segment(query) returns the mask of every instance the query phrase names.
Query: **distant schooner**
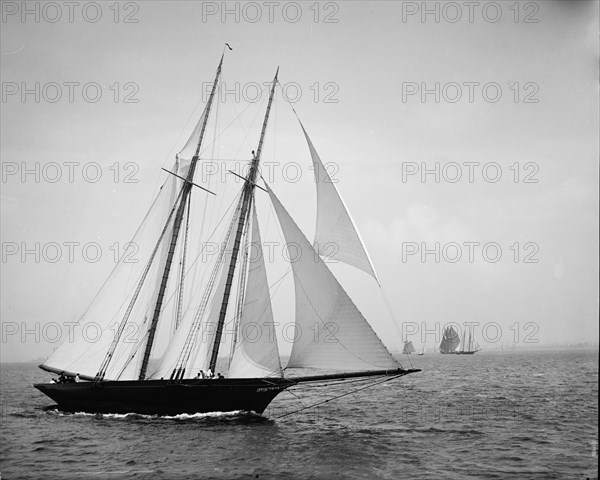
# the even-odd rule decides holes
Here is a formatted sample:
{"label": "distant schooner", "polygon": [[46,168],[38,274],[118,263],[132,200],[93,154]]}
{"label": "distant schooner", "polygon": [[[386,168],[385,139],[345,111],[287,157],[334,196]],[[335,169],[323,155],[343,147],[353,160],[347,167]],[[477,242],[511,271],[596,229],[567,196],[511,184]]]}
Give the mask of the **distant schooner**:
{"label": "distant schooner", "polygon": [[475,339],[471,329],[469,330],[468,339],[466,336],[466,331],[463,331],[462,340],[459,336],[455,329],[451,326],[444,328],[442,341],[439,348],[441,354],[473,354],[480,350],[480,347]]}
{"label": "distant schooner", "polygon": [[[259,166],[278,75],[273,78],[259,140],[229,220],[223,230],[222,247],[210,271],[191,259],[190,249],[200,241],[192,237],[202,219],[190,214],[193,199],[200,202],[212,192],[193,182],[223,65],[222,55],[208,100],[198,122],[133,238],[139,243],[138,262],[133,264],[120,260],[80,320],[73,337],[64,342],[40,368],[61,376],[58,382],[35,384],[36,388],[54,400],[61,410],[107,413],[175,414],[220,411],[263,411],[279,393],[302,382],[326,381],[355,377],[387,376],[394,379],[420,370],[403,368],[392,356],[322,259],[331,255],[321,247],[333,242],[339,247],[334,259],[363,270],[377,282],[375,271],[355,225],[302,124],[314,168],[317,191],[317,223],[314,245],[306,238],[268,184],[259,185]],[[275,329],[255,203],[256,188],[267,192],[286,240],[294,280],[296,334],[287,367],[282,368],[276,337],[264,333]],[[224,327],[232,322],[235,334],[224,373],[226,378],[214,378]],[[331,372],[291,377],[284,375],[288,368],[320,369]],[[258,338],[249,339],[245,333],[256,323],[266,327]],[[156,364],[150,361],[158,340],[165,343],[164,352]],[[89,325],[102,331],[93,342],[89,342]],[[208,278],[199,286],[197,280],[206,272]],[[142,332],[132,342],[132,332]],[[195,186],[202,190],[191,196]],[[328,342],[314,340],[328,338]]]}
{"label": "distant schooner", "polygon": [[458,334],[455,329],[451,326],[444,328],[442,341],[439,348],[441,354],[456,354],[456,349],[460,343],[460,339]]}

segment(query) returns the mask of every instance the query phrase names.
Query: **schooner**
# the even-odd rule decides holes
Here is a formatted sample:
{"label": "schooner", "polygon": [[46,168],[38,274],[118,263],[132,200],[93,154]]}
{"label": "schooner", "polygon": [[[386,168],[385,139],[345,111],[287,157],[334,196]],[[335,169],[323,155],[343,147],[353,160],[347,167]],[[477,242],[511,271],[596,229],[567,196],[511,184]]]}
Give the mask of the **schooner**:
{"label": "schooner", "polygon": [[[223,232],[222,247],[211,270],[201,269],[190,253],[195,225],[200,220],[191,214],[192,204],[213,193],[194,181],[223,65],[222,54],[205,108],[191,135],[181,151],[134,237],[139,243],[139,263],[133,264],[120,260],[80,320],[72,339],[66,340],[40,368],[61,376],[58,382],[34,384],[36,388],[54,400],[61,410],[106,413],[174,414],[219,411],[263,411],[279,393],[300,383],[377,376],[393,378],[420,371],[403,368],[392,356],[326,264],[327,252],[320,247],[334,241],[338,247],[335,259],[364,271],[378,282],[373,266],[347,209],[301,122],[313,164],[317,191],[317,226],[314,242],[309,241],[268,184],[261,179],[259,166],[278,77],[278,70],[271,84],[260,136],[228,223]],[[274,320],[254,196],[258,190],[269,197],[289,249],[292,244],[301,254],[291,263],[294,285],[296,335],[287,366],[283,368],[276,338],[263,332],[273,330]],[[233,318],[235,335],[225,371],[218,364],[224,327]],[[293,377],[285,376],[288,368],[318,369],[332,372]],[[258,338],[247,338],[248,326],[259,324],[267,327]],[[161,340],[166,345],[158,363],[151,360]],[[91,343],[86,333],[91,325],[102,333]],[[208,276],[200,289],[195,273],[198,269]],[[318,335],[301,335],[316,324]],[[213,377],[219,368],[226,376]],[[327,336],[332,342],[314,341]],[[132,341],[132,332],[143,333]]]}

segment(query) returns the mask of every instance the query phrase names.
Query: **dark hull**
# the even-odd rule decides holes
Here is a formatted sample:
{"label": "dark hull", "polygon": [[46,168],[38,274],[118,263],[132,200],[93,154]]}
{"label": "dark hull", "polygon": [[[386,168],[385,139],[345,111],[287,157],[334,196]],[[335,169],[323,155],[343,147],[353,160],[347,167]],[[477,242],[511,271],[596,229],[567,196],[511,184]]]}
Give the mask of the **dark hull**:
{"label": "dark hull", "polygon": [[56,402],[60,410],[71,412],[109,413],[130,413],[168,415],[234,411],[252,411],[260,414],[279,393],[296,383],[284,378],[270,378],[268,379],[233,379],[187,380],[175,383],[164,380],[130,381],[117,381],[35,384],[36,388]]}
{"label": "dark hull", "polygon": [[475,351],[461,351],[457,352],[454,352],[458,355],[471,355],[475,353]]}

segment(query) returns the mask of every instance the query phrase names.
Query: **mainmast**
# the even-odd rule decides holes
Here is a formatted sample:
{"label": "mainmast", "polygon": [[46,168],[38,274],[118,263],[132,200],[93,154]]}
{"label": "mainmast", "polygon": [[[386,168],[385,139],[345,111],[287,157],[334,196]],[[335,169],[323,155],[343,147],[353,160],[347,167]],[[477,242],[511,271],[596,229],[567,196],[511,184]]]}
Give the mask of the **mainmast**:
{"label": "mainmast", "polygon": [[209,369],[213,372],[215,371],[221,339],[231,291],[242,236],[252,201],[253,195],[263,144],[273,99],[275,87],[277,83],[278,68],[272,83],[266,112],[262,127],[260,138],[256,152],[254,152],[249,171],[245,179],[242,196],[240,200],[241,204],[241,210],[232,251],[222,304],[217,325],[214,342],[209,365]]}
{"label": "mainmast", "polygon": [[161,282],[152,319],[148,331],[148,339],[146,344],[141,368],[139,376],[139,380],[144,380],[146,375],[157,327],[161,312],[165,293],[179,236],[182,221],[191,190],[194,173],[199,156],[201,146],[206,129],[218,82],[220,77],[224,54],[220,59],[215,78],[207,104],[205,113],[195,153],[191,161],[182,191],[181,199],[175,216],[169,249],[165,264]]}

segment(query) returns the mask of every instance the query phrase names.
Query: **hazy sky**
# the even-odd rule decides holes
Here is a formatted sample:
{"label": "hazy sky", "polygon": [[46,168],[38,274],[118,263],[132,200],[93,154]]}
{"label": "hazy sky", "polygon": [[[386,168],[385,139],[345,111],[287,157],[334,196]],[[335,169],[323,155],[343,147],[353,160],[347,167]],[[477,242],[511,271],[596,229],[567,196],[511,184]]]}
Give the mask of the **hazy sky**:
{"label": "hazy sky", "polygon": [[[538,339],[540,344],[598,342],[598,1],[482,2],[427,2],[384,2],[122,2],[78,3],[2,2],[2,278],[2,362],[48,356],[56,346],[55,332],[43,326],[78,319],[113,265],[114,251],[130,239],[172,160],[192,127],[226,41],[234,48],[226,56],[223,79],[229,92],[218,114],[225,134],[218,140],[214,155],[224,159],[247,160],[258,139],[265,102],[254,102],[257,84],[270,81],[279,65],[281,79],[324,162],[330,162],[339,187],[367,245],[399,325],[418,348],[424,342],[432,349],[445,322],[479,322],[474,331],[484,350]],[[311,239],[314,229],[315,202],[308,151],[291,110],[278,93],[262,161],[273,162],[272,187]],[[347,270],[346,287],[389,347],[398,346],[381,296],[368,275]],[[295,183],[296,165],[303,174]],[[92,263],[99,245],[101,259]]]}

